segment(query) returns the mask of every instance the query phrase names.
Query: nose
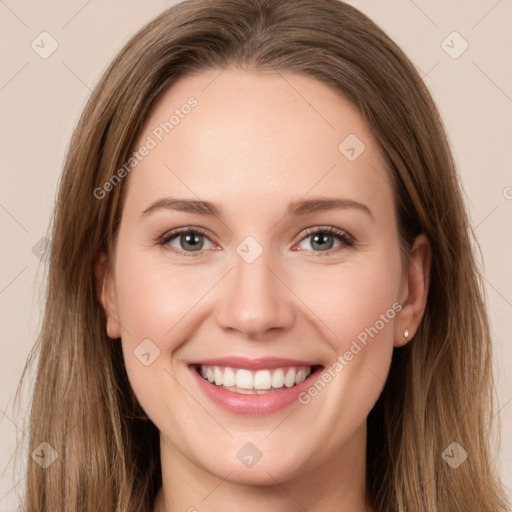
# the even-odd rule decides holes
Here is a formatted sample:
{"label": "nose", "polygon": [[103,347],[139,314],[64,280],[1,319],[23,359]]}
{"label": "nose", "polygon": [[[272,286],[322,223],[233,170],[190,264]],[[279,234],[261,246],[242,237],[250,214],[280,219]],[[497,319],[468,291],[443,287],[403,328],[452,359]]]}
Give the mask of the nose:
{"label": "nose", "polygon": [[295,319],[295,314],[293,304],[293,294],[285,284],[286,280],[269,260],[265,250],[256,261],[249,263],[234,253],[234,267],[227,277],[217,311],[217,321],[220,327],[226,330],[234,330],[251,339],[262,339],[268,337],[268,332],[272,331],[276,333],[286,331],[292,326]]}

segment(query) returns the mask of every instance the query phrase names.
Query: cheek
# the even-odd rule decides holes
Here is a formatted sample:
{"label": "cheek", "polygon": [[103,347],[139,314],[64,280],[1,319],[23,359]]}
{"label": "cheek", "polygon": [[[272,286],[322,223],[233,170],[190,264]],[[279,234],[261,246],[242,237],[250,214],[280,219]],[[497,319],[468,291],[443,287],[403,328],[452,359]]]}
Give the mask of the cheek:
{"label": "cheek", "polygon": [[126,251],[124,256],[120,256],[116,261],[116,291],[119,320],[122,325],[122,348],[126,369],[131,386],[138,400],[145,412],[155,423],[160,430],[167,429],[172,435],[181,436],[180,422],[175,419],[170,412],[176,409],[183,410],[190,409],[194,405],[187,402],[187,396],[179,386],[172,357],[178,353],[180,346],[186,343],[193,331],[194,306],[208,290],[208,275],[201,276],[190,267],[184,271],[169,268],[153,261],[142,253],[136,254]]}
{"label": "cheek", "polygon": [[208,276],[203,280],[190,266],[188,271],[173,271],[153,261],[142,253],[137,254],[120,252],[116,262],[116,292],[118,317],[121,324],[123,354],[129,379],[136,395],[148,414],[157,405],[163,389],[172,390],[176,385],[170,374],[173,370],[171,357],[190,336],[191,321],[194,317],[194,306],[207,291]]}
{"label": "cheek", "polygon": [[341,403],[344,416],[349,410],[353,413],[345,416],[360,420],[367,414],[377,399],[386,380],[393,351],[394,331],[394,323],[401,308],[398,300],[402,271],[399,252],[392,247],[388,250],[338,267],[329,267],[309,278],[307,283],[315,283],[314,288],[304,286],[295,288],[311,309],[321,320],[333,354],[330,369],[324,377],[333,384],[327,384],[335,398],[334,403]]}
{"label": "cheek", "polygon": [[[319,272],[315,277],[315,290],[323,289],[324,293],[309,294],[308,306],[321,318],[323,324],[330,328],[323,328],[332,350],[332,360],[319,379],[312,384],[299,400],[310,410],[309,415],[318,419],[318,425],[325,425],[331,436],[335,429],[341,438],[349,432],[354,432],[366,418],[381,393],[388,373],[393,351],[393,324],[402,306],[397,302],[401,273],[399,253],[395,258],[368,258],[368,264],[356,264],[329,270],[327,274]],[[307,293],[305,287],[301,293]]]}
{"label": "cheek", "polygon": [[116,269],[116,289],[118,312],[123,330],[123,340],[128,345],[136,345],[146,338],[153,340],[163,352],[173,352],[181,337],[177,335],[193,316],[193,306],[198,302],[208,289],[208,276],[190,266],[188,268],[174,270],[140,255],[135,257],[119,258]]}
{"label": "cheek", "polygon": [[339,328],[343,334],[341,338],[346,344],[347,339],[360,341],[363,345],[370,339],[380,339],[380,345],[392,343],[393,323],[399,306],[397,302],[398,293],[399,267],[394,271],[388,268],[373,267],[365,272],[359,272],[347,278],[343,312],[340,316]]}
{"label": "cheek", "polygon": [[348,349],[351,341],[357,339],[363,340],[370,330],[373,336],[391,341],[393,323],[400,306],[397,302],[401,279],[401,266],[398,250],[395,255],[386,257],[377,254],[344,264],[305,271],[300,275],[295,276],[293,288],[315,314],[325,327],[323,329],[339,355]]}

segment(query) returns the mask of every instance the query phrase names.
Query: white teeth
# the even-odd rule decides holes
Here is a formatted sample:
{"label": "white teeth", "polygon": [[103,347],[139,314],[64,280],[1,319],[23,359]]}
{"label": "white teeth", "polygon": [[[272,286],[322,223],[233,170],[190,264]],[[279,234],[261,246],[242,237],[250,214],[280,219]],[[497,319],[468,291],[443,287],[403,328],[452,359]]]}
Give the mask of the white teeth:
{"label": "white teeth", "polygon": [[219,386],[220,385],[222,385],[223,381],[223,374],[219,368],[218,367],[214,367],[214,376],[215,384]]}
{"label": "white teeth", "polygon": [[297,384],[305,380],[306,376],[306,372],[303,368],[296,373],[295,380],[295,384]]}
{"label": "white teeth", "polygon": [[253,378],[252,374],[249,370],[241,369],[236,372],[236,384],[235,384],[237,388],[246,389],[253,389]]}
{"label": "white teeth", "polygon": [[254,389],[266,390],[271,388],[271,374],[269,370],[258,370],[254,376]]}
{"label": "white teeth", "polygon": [[287,372],[284,381],[285,386],[288,387],[288,388],[293,386],[295,382],[295,374],[296,374],[294,369],[290,368]]}
{"label": "white teeth", "polygon": [[282,388],[284,384],[284,371],[281,369],[276,369],[272,375],[272,379],[271,382],[272,388]]}
{"label": "white teeth", "polygon": [[236,375],[234,371],[230,368],[226,368],[224,372],[223,379],[223,385],[226,386],[235,386],[236,384]]}
{"label": "white teeth", "polygon": [[289,388],[302,382],[311,374],[311,367],[292,367],[260,370],[253,372],[246,369],[238,369],[226,367],[200,365],[200,372],[201,376],[210,382],[233,391],[245,394],[262,394],[285,388]]}

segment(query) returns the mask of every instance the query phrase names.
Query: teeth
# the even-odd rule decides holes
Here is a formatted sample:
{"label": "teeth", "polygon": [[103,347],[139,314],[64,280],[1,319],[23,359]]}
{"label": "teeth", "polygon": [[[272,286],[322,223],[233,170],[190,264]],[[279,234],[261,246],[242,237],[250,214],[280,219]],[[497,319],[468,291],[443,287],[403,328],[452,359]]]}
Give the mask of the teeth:
{"label": "teeth", "polygon": [[276,390],[292,387],[304,381],[311,373],[311,367],[293,367],[273,369],[272,370],[266,369],[253,372],[246,369],[238,369],[227,367],[210,366],[200,365],[200,373],[202,377],[219,387],[223,387],[242,394],[262,394]]}
{"label": "teeth", "polygon": [[301,369],[300,371],[296,373],[295,380],[295,384],[297,384],[305,380],[306,376],[306,372],[305,369]]}
{"label": "teeth", "polygon": [[284,381],[285,386],[288,387],[288,388],[293,386],[295,382],[295,378],[296,372],[294,371],[295,370],[291,368],[287,371]]}
{"label": "teeth", "polygon": [[[235,384],[237,388],[246,389],[253,389],[253,378],[252,374],[249,370],[241,369],[236,372],[236,384]],[[222,381],[221,383],[216,385],[222,385]]]}
{"label": "teeth", "polygon": [[269,370],[258,370],[254,376],[254,389],[267,390],[271,388],[272,381],[271,374]]}
{"label": "teeth", "polygon": [[273,374],[272,375],[271,382],[272,388],[282,388],[284,384],[284,380],[285,378],[283,369],[279,368],[279,369],[275,370]]}
{"label": "teeth", "polygon": [[236,373],[230,368],[226,368],[223,375],[223,380],[222,384],[226,386],[235,386],[236,384]]}
{"label": "teeth", "polygon": [[223,374],[219,368],[218,367],[214,367],[213,371],[214,375],[214,379],[215,383],[217,386],[222,385],[223,381]]}

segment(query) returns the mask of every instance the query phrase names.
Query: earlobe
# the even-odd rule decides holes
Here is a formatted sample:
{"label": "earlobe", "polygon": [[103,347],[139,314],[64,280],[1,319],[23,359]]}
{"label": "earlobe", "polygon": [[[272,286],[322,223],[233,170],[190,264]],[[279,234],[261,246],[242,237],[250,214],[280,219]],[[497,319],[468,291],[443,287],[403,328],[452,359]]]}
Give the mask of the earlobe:
{"label": "earlobe", "polygon": [[426,236],[422,233],[416,239],[411,249],[408,263],[406,271],[403,276],[402,288],[403,298],[401,302],[402,308],[395,324],[394,345],[398,347],[402,346],[409,342],[414,337],[425,311],[430,281],[431,259],[431,246]]}
{"label": "earlobe", "polygon": [[116,304],[113,277],[108,268],[108,260],[106,254],[103,252],[99,254],[94,267],[96,294],[99,301],[102,306],[106,319],[106,330],[108,338],[116,339],[121,336]]}

